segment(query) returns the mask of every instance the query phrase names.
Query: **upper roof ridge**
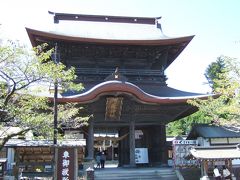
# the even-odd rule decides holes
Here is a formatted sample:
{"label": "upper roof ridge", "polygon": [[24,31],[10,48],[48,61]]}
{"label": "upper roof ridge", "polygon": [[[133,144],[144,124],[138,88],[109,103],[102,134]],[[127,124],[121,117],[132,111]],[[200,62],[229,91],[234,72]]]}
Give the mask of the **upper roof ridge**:
{"label": "upper roof ridge", "polygon": [[60,20],[77,21],[84,21],[103,22],[109,22],[124,23],[143,24],[153,24],[151,25],[157,24],[157,20],[161,19],[161,17],[136,17],[122,16],[118,16],[100,15],[95,15],[77,14],[59,13],[48,11],[48,13],[54,15],[54,23],[59,23]]}

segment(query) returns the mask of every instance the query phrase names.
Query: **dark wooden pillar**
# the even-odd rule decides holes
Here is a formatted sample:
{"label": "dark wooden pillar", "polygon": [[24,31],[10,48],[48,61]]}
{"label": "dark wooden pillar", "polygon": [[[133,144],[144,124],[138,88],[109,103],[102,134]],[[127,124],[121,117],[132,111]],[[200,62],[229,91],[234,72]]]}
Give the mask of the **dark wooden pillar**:
{"label": "dark wooden pillar", "polygon": [[129,144],[130,160],[130,164],[129,162],[130,167],[134,167],[136,166],[135,159],[135,120],[133,119],[131,119],[129,125]]}
{"label": "dark wooden pillar", "polygon": [[160,143],[161,155],[161,164],[163,165],[167,165],[168,161],[168,151],[167,147],[166,134],[166,127],[165,125],[161,125],[160,127],[161,131],[160,130],[161,134],[160,132],[161,136],[160,134],[161,139]]}
{"label": "dark wooden pillar", "polygon": [[87,143],[87,159],[94,159],[94,129],[93,131],[94,124],[93,119],[90,119],[89,122],[88,130]]}
{"label": "dark wooden pillar", "polygon": [[155,125],[147,128],[148,133],[147,136],[149,151],[149,163],[152,165],[163,165],[163,166],[167,165],[168,156],[167,155],[167,149],[166,136],[166,132],[165,125]]}
{"label": "dark wooden pillar", "polygon": [[[122,166],[129,165],[129,135],[127,137],[119,141],[119,148],[118,146],[119,154],[119,164],[120,168]],[[120,137],[125,135],[128,134],[129,134],[129,129],[128,127],[124,128],[121,128],[119,131],[119,135]]]}

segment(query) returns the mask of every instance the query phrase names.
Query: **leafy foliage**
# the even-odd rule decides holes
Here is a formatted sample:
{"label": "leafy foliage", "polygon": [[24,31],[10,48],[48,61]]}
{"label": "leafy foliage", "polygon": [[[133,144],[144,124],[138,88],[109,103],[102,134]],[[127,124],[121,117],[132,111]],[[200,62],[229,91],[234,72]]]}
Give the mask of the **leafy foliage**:
{"label": "leafy foliage", "polygon": [[[70,89],[79,90],[84,89],[82,85],[73,83],[76,77],[74,68],[67,69],[62,63],[56,63],[50,59],[54,49],[48,49],[48,45],[44,45],[34,48],[32,51],[16,42],[7,41],[1,44],[0,49],[0,127],[8,127],[12,126],[17,127],[21,127],[22,131],[14,135],[23,134],[30,130],[32,130],[39,135],[50,138],[53,132],[51,127],[53,127],[53,111],[52,102],[51,104],[45,96],[41,97],[37,95],[46,91],[46,87],[38,85],[44,85],[56,82],[64,89],[68,90]],[[59,122],[72,122],[73,127],[78,127],[87,122],[88,117],[80,117],[81,108],[76,104],[65,104],[59,105],[60,110],[59,113]],[[5,139],[9,139],[9,137],[13,137],[13,135],[5,135]],[[5,141],[3,140],[0,148],[4,145]]]}
{"label": "leafy foliage", "polygon": [[217,58],[216,62],[211,63],[206,70],[204,75],[205,75],[206,78],[210,87],[214,90],[218,89],[221,84],[218,83],[218,81],[220,81],[226,78],[229,72],[229,70],[226,66],[225,59],[224,61],[224,56],[222,56]]}
{"label": "leafy foliage", "polygon": [[190,131],[193,125],[199,123],[203,123],[203,124],[212,122],[211,121],[211,119],[207,117],[205,117],[205,115],[199,111],[187,117],[181,119],[177,121],[172,122],[167,125],[166,131],[168,136],[174,136],[183,135],[187,135]]}
{"label": "leafy foliage", "polygon": [[208,123],[234,125],[239,125],[240,111],[240,96],[239,92],[240,80],[240,62],[236,59],[224,56],[221,56],[217,58],[216,62],[211,63],[206,70],[205,75],[208,81],[213,93],[215,93],[215,97],[210,96],[208,99],[196,99],[187,101],[192,105],[195,106],[199,109],[199,111],[190,116],[174,122],[168,124],[167,131],[168,135],[172,135],[174,136],[187,134],[193,124],[200,123]]}
{"label": "leafy foliage", "polygon": [[214,98],[210,97],[206,100],[202,100],[198,99],[189,101],[189,103],[199,108],[200,111],[206,116],[213,119],[213,122],[219,124],[238,124],[240,114],[239,95],[238,90],[239,92],[240,80],[240,62],[235,59],[224,56],[222,56],[217,60],[217,64],[222,64],[221,65],[217,71],[215,71],[216,67],[216,63],[212,63],[208,68],[206,72],[207,76],[212,78],[210,81],[214,83],[213,88],[213,92],[218,93],[218,98]]}

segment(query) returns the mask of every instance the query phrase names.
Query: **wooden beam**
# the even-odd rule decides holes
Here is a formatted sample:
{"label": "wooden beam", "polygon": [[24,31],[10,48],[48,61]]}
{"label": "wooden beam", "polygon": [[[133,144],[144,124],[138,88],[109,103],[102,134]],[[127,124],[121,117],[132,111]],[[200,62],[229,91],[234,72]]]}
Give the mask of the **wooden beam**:
{"label": "wooden beam", "polygon": [[[108,122],[104,121],[106,122],[96,122],[94,125],[94,127],[110,127],[108,128],[113,127],[125,127],[129,126],[129,123],[127,122],[120,122],[116,123],[115,121],[113,122]],[[158,122],[152,122],[140,123],[136,123],[135,121],[135,126],[146,126],[157,125],[161,125],[166,123]]]}
{"label": "wooden beam", "polygon": [[136,166],[135,159],[135,121],[136,120],[132,119],[129,124],[129,146],[130,150],[129,148],[130,154],[130,167],[134,167]]}

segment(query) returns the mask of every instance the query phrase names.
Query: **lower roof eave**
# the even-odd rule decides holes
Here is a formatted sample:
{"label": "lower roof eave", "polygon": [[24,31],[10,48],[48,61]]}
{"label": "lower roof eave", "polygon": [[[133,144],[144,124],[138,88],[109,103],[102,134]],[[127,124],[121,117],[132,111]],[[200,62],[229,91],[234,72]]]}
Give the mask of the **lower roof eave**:
{"label": "lower roof eave", "polygon": [[[124,95],[128,95],[132,97],[137,101],[144,104],[174,104],[187,103],[188,100],[193,99],[199,98],[200,99],[206,99],[211,96],[215,97],[216,95],[206,94],[202,95],[180,96],[170,96],[172,97],[164,96],[165,97],[150,94],[144,91],[139,87],[133,84],[128,82],[117,81],[113,80],[115,81],[109,81],[101,83],[97,85],[85,92],[72,96],[63,96],[58,98],[58,102],[75,102],[85,104],[93,102],[98,100],[101,96],[105,96],[108,95],[117,97],[120,96]],[[51,100],[53,100],[53,97],[50,97]]]}

